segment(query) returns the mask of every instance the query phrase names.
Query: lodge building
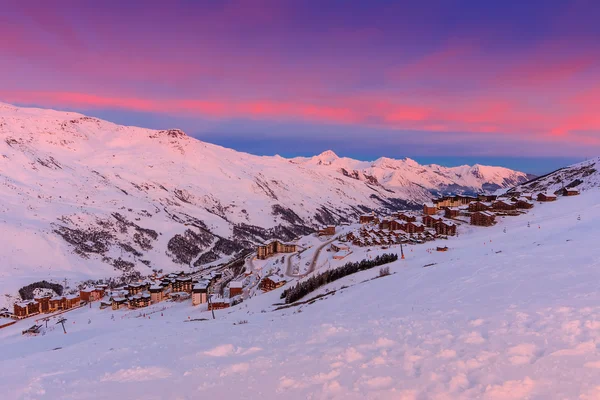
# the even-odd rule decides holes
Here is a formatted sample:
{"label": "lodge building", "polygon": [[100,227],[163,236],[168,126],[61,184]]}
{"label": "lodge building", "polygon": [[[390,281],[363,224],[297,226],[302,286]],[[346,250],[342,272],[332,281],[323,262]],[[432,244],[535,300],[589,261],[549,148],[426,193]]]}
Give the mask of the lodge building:
{"label": "lodge building", "polygon": [[472,214],[471,213],[470,223],[471,225],[480,226],[490,226],[494,224],[496,215],[492,213],[487,211],[480,211]]}
{"label": "lodge building", "polygon": [[263,278],[261,282],[259,287],[262,291],[267,292],[278,288],[283,286],[288,282],[283,278],[282,278],[277,275],[271,275],[271,276]]}
{"label": "lodge building", "polygon": [[280,253],[292,253],[297,251],[297,245],[292,243],[285,243],[278,240],[271,240],[262,245],[258,246],[257,251],[257,259],[265,259],[275,254]]}

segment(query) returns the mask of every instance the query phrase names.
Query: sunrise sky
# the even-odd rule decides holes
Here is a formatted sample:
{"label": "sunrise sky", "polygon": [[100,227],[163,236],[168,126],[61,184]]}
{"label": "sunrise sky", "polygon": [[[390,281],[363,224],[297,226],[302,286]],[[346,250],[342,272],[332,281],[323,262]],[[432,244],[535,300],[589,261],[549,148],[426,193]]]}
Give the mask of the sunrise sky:
{"label": "sunrise sky", "polygon": [[78,111],[116,122],[154,128],[178,127],[200,139],[258,154],[305,155],[332,149],[341,155],[371,160],[380,156],[405,157],[451,165],[464,162],[495,163],[539,174],[562,164],[600,155],[600,1],[472,1],[468,0],[378,1],[128,1],[5,1],[0,7],[0,102]]}

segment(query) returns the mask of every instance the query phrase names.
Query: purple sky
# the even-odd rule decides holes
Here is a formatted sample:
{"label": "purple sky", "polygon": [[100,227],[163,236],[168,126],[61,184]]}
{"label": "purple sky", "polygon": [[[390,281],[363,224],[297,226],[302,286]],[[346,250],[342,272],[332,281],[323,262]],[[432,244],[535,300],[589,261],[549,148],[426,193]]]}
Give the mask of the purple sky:
{"label": "purple sky", "polygon": [[[198,138],[253,153],[291,155],[317,153],[329,147],[341,154],[362,158],[407,156],[444,163],[491,160],[539,173],[565,162],[600,154],[600,3],[596,1],[396,1],[235,1],[124,2],[120,1],[6,1],[0,11],[0,102],[73,110],[119,122],[155,128],[179,127]],[[534,165],[533,159],[544,159],[544,167]]]}

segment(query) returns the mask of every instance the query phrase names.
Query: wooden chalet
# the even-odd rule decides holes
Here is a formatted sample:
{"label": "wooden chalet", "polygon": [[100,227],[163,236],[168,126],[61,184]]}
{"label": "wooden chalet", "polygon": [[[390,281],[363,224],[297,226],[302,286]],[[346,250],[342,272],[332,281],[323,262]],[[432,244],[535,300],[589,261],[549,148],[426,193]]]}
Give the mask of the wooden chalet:
{"label": "wooden chalet", "polygon": [[376,217],[374,215],[370,214],[364,214],[366,215],[361,215],[359,218],[359,223],[362,224],[367,224],[373,222],[375,222]]}
{"label": "wooden chalet", "polygon": [[391,221],[389,229],[392,231],[403,230],[405,230],[407,222],[403,220],[397,219],[398,220]]}
{"label": "wooden chalet", "polygon": [[416,222],[416,216],[408,213],[401,212],[396,214],[396,219],[401,221],[410,222]]}
{"label": "wooden chalet", "polygon": [[444,211],[444,216],[447,218],[455,218],[459,216],[460,214],[460,209],[456,207],[446,207]]}
{"label": "wooden chalet", "polygon": [[469,204],[472,202],[477,201],[477,198],[469,196],[455,195],[457,196],[447,196],[443,197],[433,200],[433,202],[437,208],[452,207],[458,207]]}
{"label": "wooden chalet", "polygon": [[492,205],[492,210],[510,211],[514,210],[517,208],[515,203],[512,202],[507,200],[496,200]]}
{"label": "wooden chalet", "polygon": [[48,295],[46,296],[39,296],[34,298],[35,301],[38,302],[39,306],[39,312],[42,313],[49,313],[50,311],[50,299],[53,297]]}
{"label": "wooden chalet", "polygon": [[49,306],[50,312],[53,312],[61,310],[66,309],[66,300],[65,296],[55,296],[51,298],[49,302]]}
{"label": "wooden chalet", "polygon": [[179,292],[192,293],[193,283],[192,278],[190,277],[179,277],[175,279],[175,280],[172,284],[172,291],[175,292]]}
{"label": "wooden chalet", "polygon": [[448,247],[446,246],[442,247],[438,246],[436,249],[436,251],[440,252],[444,252],[448,251]]}
{"label": "wooden chalet", "polygon": [[534,207],[533,203],[529,202],[527,199],[523,198],[518,198],[515,202],[516,208],[519,209],[530,209]]}
{"label": "wooden chalet", "polygon": [[333,225],[327,225],[329,226],[324,226],[320,228],[318,232],[318,236],[331,236],[335,234],[336,230],[335,226]]}
{"label": "wooden chalet", "polygon": [[228,283],[229,291],[229,296],[230,298],[242,295],[243,291],[243,281],[232,281]]}
{"label": "wooden chalet", "polygon": [[410,234],[422,233],[425,229],[425,227],[422,223],[416,222],[407,222],[406,224],[405,231]]}
{"label": "wooden chalet", "polygon": [[39,303],[34,300],[25,300],[27,301],[18,302],[14,304],[14,309],[13,313],[16,318],[19,319],[25,318],[39,313]]}
{"label": "wooden chalet", "polygon": [[472,214],[471,215],[470,223],[471,225],[480,226],[490,226],[494,224],[496,215],[487,211],[479,211],[481,212],[476,212]]}
{"label": "wooden chalet", "polygon": [[69,309],[80,306],[81,300],[79,295],[78,294],[76,295],[69,295],[65,296],[65,308],[63,309]]}
{"label": "wooden chalet", "polygon": [[426,215],[425,215],[422,220],[424,225],[428,228],[433,228],[436,224],[442,220],[442,218],[438,216]]}
{"label": "wooden chalet", "polygon": [[126,286],[129,296],[133,296],[141,293],[145,291],[148,291],[148,289],[150,285],[149,284],[144,282],[145,283],[131,283]]}
{"label": "wooden chalet", "polygon": [[282,278],[277,275],[273,275],[263,278],[260,284],[260,289],[265,292],[267,292],[278,288],[284,286],[287,282],[285,278]]}
{"label": "wooden chalet", "polygon": [[580,193],[577,189],[571,188],[563,188],[558,191],[558,194],[562,196],[575,196],[580,194]]}
{"label": "wooden chalet", "polygon": [[470,212],[487,211],[491,208],[491,204],[481,201],[475,201],[477,202],[473,202],[468,205],[468,211]]}
{"label": "wooden chalet", "polygon": [[423,214],[426,215],[433,215],[437,212],[437,208],[434,203],[425,203],[423,206]]}
{"label": "wooden chalet", "polygon": [[222,309],[229,308],[231,304],[229,299],[223,298],[213,294],[210,298],[210,302],[208,304],[208,310],[217,310]]}
{"label": "wooden chalet", "polygon": [[280,253],[292,253],[297,251],[297,245],[292,243],[288,243],[282,242],[278,240],[271,240],[257,247],[257,259],[265,259],[275,254]]}
{"label": "wooden chalet", "polygon": [[104,288],[100,287],[92,287],[94,288],[89,288],[81,289],[80,292],[80,299],[83,301],[88,302],[92,302],[97,301],[104,297],[105,292]]}
{"label": "wooden chalet", "polygon": [[113,297],[111,300],[111,304],[112,310],[116,310],[127,307],[127,298],[123,297]]}
{"label": "wooden chalet", "polygon": [[380,230],[381,229],[389,229],[389,228],[391,221],[390,219],[385,218],[380,221],[378,226]]}
{"label": "wooden chalet", "polygon": [[141,308],[149,306],[151,303],[151,296],[148,292],[144,293],[137,294],[129,298],[129,308]]}
{"label": "wooden chalet", "polygon": [[435,226],[435,228],[436,234],[441,235],[453,236],[456,235],[456,231],[457,227],[455,226],[457,225],[452,222],[446,221],[439,221]]}
{"label": "wooden chalet", "polygon": [[543,202],[547,202],[556,201],[557,199],[556,195],[552,194],[545,192],[547,193],[539,193],[537,196],[537,201]]}

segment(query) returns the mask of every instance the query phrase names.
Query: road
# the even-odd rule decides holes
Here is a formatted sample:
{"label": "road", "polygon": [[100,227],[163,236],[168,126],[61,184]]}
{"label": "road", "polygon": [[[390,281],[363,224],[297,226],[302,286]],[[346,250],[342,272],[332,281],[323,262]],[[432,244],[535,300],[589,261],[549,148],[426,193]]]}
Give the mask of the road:
{"label": "road", "polygon": [[308,269],[306,273],[299,275],[293,274],[293,267],[291,261],[292,255],[288,256],[287,261],[287,268],[286,275],[293,277],[302,278],[313,272],[315,270],[320,253],[322,250],[324,248],[337,239],[333,238],[321,244],[316,250],[311,261]]}

